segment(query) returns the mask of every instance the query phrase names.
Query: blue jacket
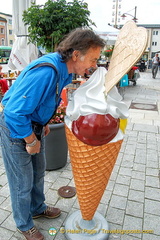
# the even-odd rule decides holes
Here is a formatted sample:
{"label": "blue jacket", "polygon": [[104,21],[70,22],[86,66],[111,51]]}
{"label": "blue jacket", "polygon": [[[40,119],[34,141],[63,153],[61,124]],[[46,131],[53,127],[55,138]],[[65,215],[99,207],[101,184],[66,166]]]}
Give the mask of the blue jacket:
{"label": "blue jacket", "polygon": [[[55,109],[57,104],[56,101],[56,82],[58,79],[58,89],[59,97],[63,88],[67,85],[72,81],[72,74],[68,74],[68,71],[66,63],[62,62],[61,57],[58,53],[51,53],[35,60],[30,63],[22,72],[18,77],[10,89],[6,93],[3,99],[2,103],[5,107],[4,111],[5,119],[7,125],[11,133],[11,138],[24,138],[32,134],[32,130],[31,121],[35,121],[43,125],[51,118]],[[44,66],[32,69],[31,68],[36,65],[43,62],[47,62],[51,63],[55,66],[58,71],[58,75],[54,69],[48,66]]]}

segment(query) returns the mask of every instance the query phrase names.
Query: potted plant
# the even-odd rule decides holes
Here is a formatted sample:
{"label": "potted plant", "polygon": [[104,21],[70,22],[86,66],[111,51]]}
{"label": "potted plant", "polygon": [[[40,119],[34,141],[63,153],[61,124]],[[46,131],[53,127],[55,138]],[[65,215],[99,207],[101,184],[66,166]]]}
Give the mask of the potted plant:
{"label": "potted plant", "polygon": [[56,113],[50,121],[49,123],[50,133],[46,136],[45,140],[45,144],[46,164],[46,170],[55,170],[61,168],[65,166],[67,162],[68,151],[68,147],[66,137],[64,123],[64,119],[66,111],[66,106],[65,106],[63,101],[62,100],[58,108],[57,109]]}

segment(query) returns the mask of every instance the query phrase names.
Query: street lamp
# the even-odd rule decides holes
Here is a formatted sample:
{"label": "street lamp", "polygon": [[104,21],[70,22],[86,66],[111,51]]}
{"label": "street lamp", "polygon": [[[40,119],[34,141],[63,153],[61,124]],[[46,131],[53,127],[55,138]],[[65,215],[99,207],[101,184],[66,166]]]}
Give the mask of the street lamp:
{"label": "street lamp", "polygon": [[135,9],[134,16],[129,13],[127,13],[133,10],[132,8],[130,11],[129,11],[125,13],[124,12],[121,16],[124,21],[125,17],[128,17],[126,15],[132,16],[134,18],[132,20],[135,22],[137,22],[138,19],[136,18],[137,6],[135,6],[134,11]]}

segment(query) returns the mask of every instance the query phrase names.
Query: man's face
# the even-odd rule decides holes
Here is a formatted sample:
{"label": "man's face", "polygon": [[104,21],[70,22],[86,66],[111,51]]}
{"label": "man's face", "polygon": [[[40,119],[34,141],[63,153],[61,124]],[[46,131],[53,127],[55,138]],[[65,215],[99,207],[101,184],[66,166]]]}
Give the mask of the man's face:
{"label": "man's face", "polygon": [[96,47],[98,48],[90,48],[85,55],[80,55],[82,54],[78,51],[74,51],[73,56],[74,65],[73,66],[73,73],[83,76],[86,72],[88,75],[88,69],[92,67],[92,68],[96,68],[97,66],[97,60],[99,59],[101,50],[101,47]]}

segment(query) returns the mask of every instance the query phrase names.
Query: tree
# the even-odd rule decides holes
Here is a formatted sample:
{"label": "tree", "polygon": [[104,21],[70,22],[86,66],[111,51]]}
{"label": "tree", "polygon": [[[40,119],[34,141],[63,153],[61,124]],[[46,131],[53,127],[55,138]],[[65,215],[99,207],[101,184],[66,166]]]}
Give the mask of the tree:
{"label": "tree", "polygon": [[63,39],[64,35],[68,34],[72,30],[78,27],[87,27],[91,29],[91,25],[95,25],[96,24],[89,19],[90,12],[88,9],[88,4],[83,1],[75,0],[68,2],[65,0],[57,0],[55,1],[49,0],[43,5],[36,5],[34,2],[28,10],[23,12],[23,20],[25,25],[28,25],[29,38],[29,42],[35,43],[39,46],[45,47],[46,51],[50,52],[54,51],[59,42]]}

